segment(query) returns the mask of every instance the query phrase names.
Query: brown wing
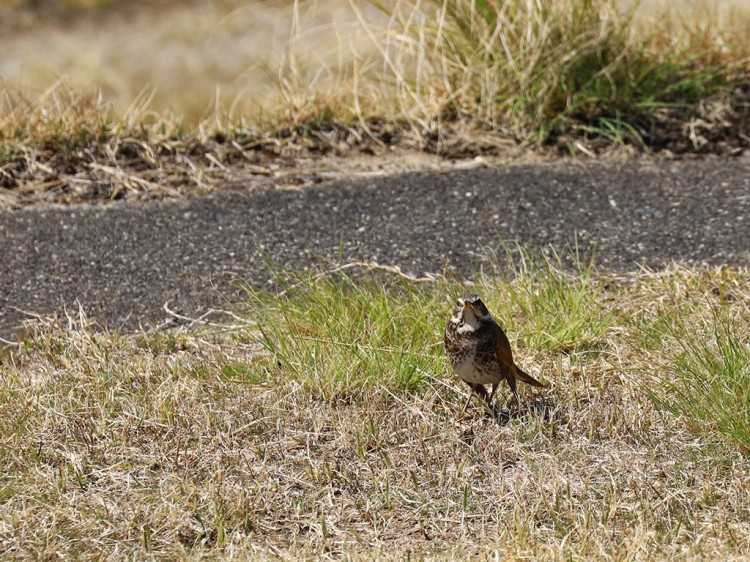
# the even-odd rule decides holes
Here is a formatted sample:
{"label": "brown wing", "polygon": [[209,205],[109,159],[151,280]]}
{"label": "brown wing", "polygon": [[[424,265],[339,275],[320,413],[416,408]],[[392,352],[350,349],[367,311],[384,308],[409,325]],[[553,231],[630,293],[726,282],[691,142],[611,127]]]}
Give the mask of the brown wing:
{"label": "brown wing", "polygon": [[[499,325],[494,324],[495,329],[493,331],[494,346],[497,351],[497,355],[501,362],[505,367],[508,375],[512,376],[514,381],[519,380],[525,383],[533,386],[545,388],[547,385],[540,382],[516,366],[513,360],[510,343],[505,333]],[[509,380],[512,389],[515,385]]]}
{"label": "brown wing", "polygon": [[492,344],[494,349],[496,350],[497,356],[506,369],[511,370],[514,365],[510,343],[506,335],[500,326],[493,322],[492,325]]}
{"label": "brown wing", "polygon": [[514,395],[517,395],[514,371],[515,371],[510,344],[506,335],[500,326],[493,321],[491,327],[489,336],[492,348],[495,352],[497,358],[500,364],[501,373],[511,389]]}

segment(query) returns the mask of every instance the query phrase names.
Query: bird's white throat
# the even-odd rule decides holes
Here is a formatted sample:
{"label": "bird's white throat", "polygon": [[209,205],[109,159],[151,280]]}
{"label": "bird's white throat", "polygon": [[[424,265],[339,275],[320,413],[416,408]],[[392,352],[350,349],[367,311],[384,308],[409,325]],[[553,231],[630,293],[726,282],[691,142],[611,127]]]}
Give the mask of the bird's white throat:
{"label": "bird's white throat", "polygon": [[464,314],[463,317],[455,317],[455,316],[451,319],[454,323],[458,324],[457,331],[460,334],[473,332],[479,329],[480,323],[478,319],[472,314]]}

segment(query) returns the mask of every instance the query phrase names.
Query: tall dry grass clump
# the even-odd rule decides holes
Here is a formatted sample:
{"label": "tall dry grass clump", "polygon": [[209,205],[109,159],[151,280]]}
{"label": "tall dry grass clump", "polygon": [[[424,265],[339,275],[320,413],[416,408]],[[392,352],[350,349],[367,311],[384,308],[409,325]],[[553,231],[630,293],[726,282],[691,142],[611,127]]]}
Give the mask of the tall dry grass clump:
{"label": "tall dry grass clump", "polygon": [[[59,138],[94,140],[121,135],[138,136],[143,139],[175,134],[195,136],[217,133],[233,138],[270,136],[304,141],[313,137],[335,145],[343,136],[386,143],[396,140],[441,151],[481,135],[486,146],[510,141],[535,145],[563,137],[602,137],[609,141],[659,146],[684,137],[677,150],[703,150],[718,138],[735,135],[747,118],[748,47],[745,12],[691,5],[690,16],[680,7],[627,6],[614,0],[531,1],[513,0],[406,0],[387,2],[350,0],[349,5],[319,1],[261,2],[255,7],[228,0],[206,16],[217,20],[214,26],[199,25],[180,11],[174,34],[185,44],[181,53],[164,28],[154,34],[153,53],[172,50],[184,64],[169,69],[169,80],[156,86],[145,81],[154,71],[121,56],[103,56],[108,73],[94,72],[90,84],[83,87],[61,71],[57,86],[38,96],[4,85],[1,97],[0,139],[4,145],[33,144]],[[278,25],[265,43],[250,39],[261,31],[247,28],[262,11],[264,20]],[[134,83],[144,87],[131,104],[123,103]],[[82,62],[75,58],[50,63],[74,68]],[[121,93],[111,89],[114,83],[129,85]],[[118,50],[105,42],[92,48]]]}
{"label": "tall dry grass clump", "polygon": [[621,138],[626,134],[639,141],[643,137],[639,127],[661,109],[676,108],[689,113],[707,96],[732,88],[737,74],[745,71],[746,40],[729,49],[716,19],[702,22],[699,27],[691,27],[690,21],[679,24],[674,17],[661,27],[636,18],[636,8],[624,9],[618,2],[585,0],[536,2],[488,0],[466,0],[448,3],[435,0],[426,2],[400,2],[395,6],[377,3],[391,18],[386,39],[379,42],[383,58],[396,83],[387,87],[398,94],[398,112],[420,122],[426,129],[439,130],[442,121],[467,121],[520,141],[545,141],[550,135],[578,130]]}

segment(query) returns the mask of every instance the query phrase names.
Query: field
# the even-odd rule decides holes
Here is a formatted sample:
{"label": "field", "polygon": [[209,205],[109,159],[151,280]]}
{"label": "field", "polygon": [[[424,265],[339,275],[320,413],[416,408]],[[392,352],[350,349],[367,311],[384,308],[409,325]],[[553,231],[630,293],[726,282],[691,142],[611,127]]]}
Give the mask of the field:
{"label": "field", "polygon": [[[244,307],[225,324],[131,334],[110,333],[88,320],[85,310],[71,311],[64,321],[40,318],[21,342],[3,342],[0,357],[0,556],[4,559],[650,559],[745,559],[750,557],[750,269],[734,266],[611,274],[584,260],[571,272],[560,261],[520,251],[470,280],[433,276],[417,279],[374,264],[344,264],[330,271],[276,272],[276,291],[247,287]],[[188,197],[233,185],[301,177],[312,167],[443,166],[438,159],[584,157],[649,151],[665,158],[740,154],[748,147],[748,6],[692,3],[672,7],[656,3],[476,1],[326,2],[153,1],[122,4],[105,0],[34,1],[0,0],[0,206],[6,210],[46,203],[72,204]],[[506,402],[507,387],[499,391],[500,415],[490,416],[476,404],[460,417],[467,389],[450,371],[442,348],[442,331],[457,295],[478,291],[509,334],[518,364],[551,386],[543,391],[524,389],[519,409]]]}
{"label": "field", "polygon": [[[573,276],[529,257],[512,271],[480,277],[472,287],[442,278],[413,280],[392,273],[350,269],[301,277],[280,272],[288,287],[278,294],[247,290],[252,312],[235,326],[205,327],[202,333],[148,333],[132,336],[101,333],[80,314],[71,314],[66,325],[45,325],[3,359],[0,397],[2,426],[0,548],[6,558],[348,558],[612,559],[697,558],[730,559],[750,556],[747,453],[750,449],[749,394],[750,274],[746,269],[679,270],[612,277],[586,267]],[[467,388],[448,370],[440,336],[455,296],[468,289],[479,291],[508,330],[519,364],[552,386],[536,394],[524,389],[520,410],[506,403],[496,419],[476,405],[460,418]]]}

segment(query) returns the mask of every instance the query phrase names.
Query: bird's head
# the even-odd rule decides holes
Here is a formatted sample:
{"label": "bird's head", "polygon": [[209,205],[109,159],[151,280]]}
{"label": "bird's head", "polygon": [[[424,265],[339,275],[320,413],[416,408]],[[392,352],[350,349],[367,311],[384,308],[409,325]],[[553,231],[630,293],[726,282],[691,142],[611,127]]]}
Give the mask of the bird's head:
{"label": "bird's head", "polygon": [[453,317],[453,321],[462,322],[470,325],[474,325],[484,320],[491,319],[490,313],[478,295],[472,294],[462,296],[457,299],[456,306]]}

